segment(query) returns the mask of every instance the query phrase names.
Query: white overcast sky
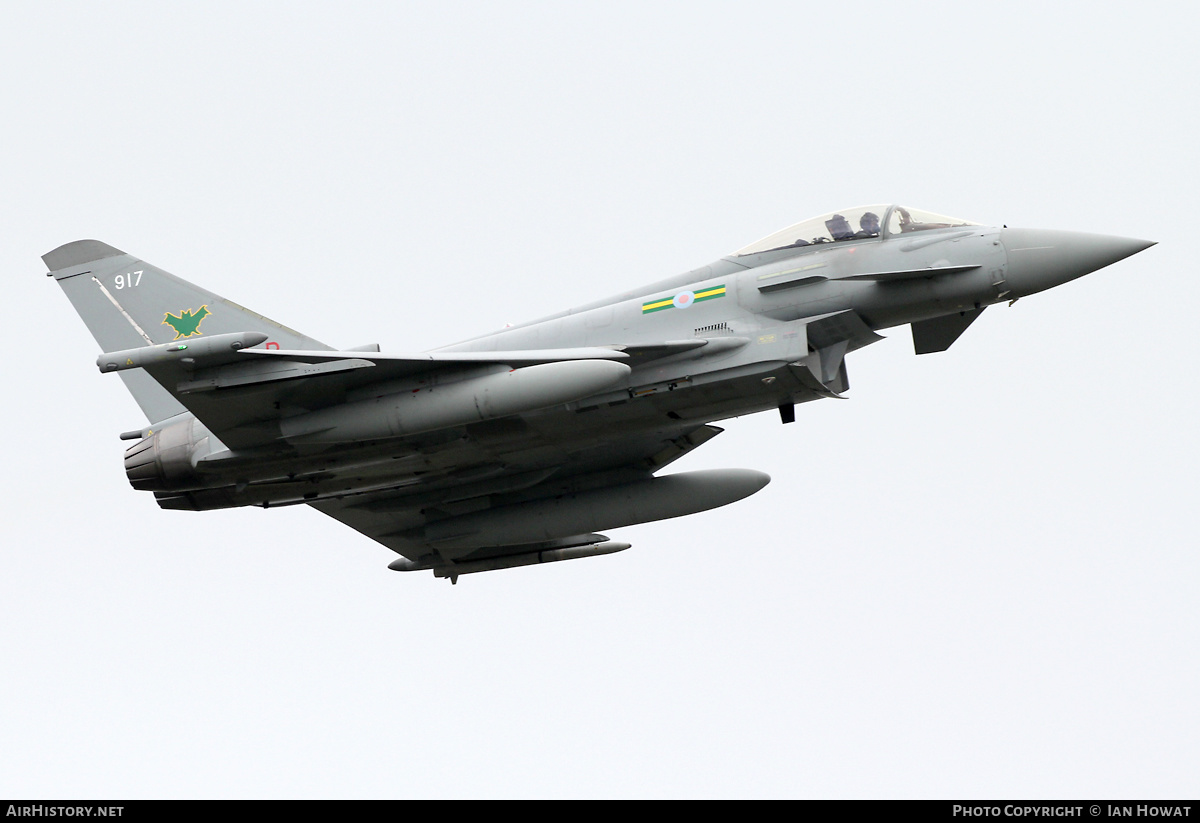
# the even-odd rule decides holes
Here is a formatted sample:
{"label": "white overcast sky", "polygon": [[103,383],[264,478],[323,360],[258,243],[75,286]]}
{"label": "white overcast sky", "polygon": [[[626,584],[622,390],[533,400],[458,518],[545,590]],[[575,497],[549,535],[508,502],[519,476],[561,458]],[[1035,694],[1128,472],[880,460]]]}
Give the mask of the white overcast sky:
{"label": "white overcast sky", "polygon": [[[0,259],[8,287],[0,322],[5,381],[0,598],[0,797],[1195,797],[1200,791],[1200,519],[1197,514],[1198,88],[1197,14],[1184,1],[1135,3],[261,3],[6,3],[0,11]],[[727,432],[672,468],[760,468],[774,481],[756,497],[714,512],[609,532],[635,547],[619,555],[445,580],[388,571],[391,552],[310,509],[167,512],[125,482],[118,434],[145,422],[117,378],[96,372],[97,347],[38,258],[68,240],[96,237],[331,344],[413,351],[446,344],[701,266],[788,223],[851,205],[889,200],[994,225],[1091,231],[1157,240],[1156,248],[1052,292],[990,309],[948,353],[915,358],[906,328],[849,358],[850,400],[809,403],[787,428],[773,414],[724,422]]]}

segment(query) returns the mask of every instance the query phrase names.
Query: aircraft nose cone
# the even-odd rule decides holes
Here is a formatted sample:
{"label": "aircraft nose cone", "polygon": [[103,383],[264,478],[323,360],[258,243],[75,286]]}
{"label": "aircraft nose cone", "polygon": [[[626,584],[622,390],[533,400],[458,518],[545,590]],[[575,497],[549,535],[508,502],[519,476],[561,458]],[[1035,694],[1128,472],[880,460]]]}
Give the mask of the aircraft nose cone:
{"label": "aircraft nose cone", "polygon": [[1001,239],[1007,253],[1006,285],[1014,297],[1032,294],[1064,283],[1100,269],[1152,246],[1156,242],[1113,236],[1054,230],[1004,228],[1001,232]]}

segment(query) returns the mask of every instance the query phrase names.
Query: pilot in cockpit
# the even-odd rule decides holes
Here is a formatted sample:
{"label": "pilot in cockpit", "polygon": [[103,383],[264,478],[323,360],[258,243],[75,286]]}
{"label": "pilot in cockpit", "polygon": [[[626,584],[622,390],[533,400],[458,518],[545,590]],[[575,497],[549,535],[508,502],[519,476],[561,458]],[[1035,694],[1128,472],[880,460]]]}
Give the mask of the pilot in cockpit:
{"label": "pilot in cockpit", "polygon": [[839,241],[852,239],[855,235],[853,230],[846,218],[840,214],[835,214],[825,222],[826,227],[834,241]]}
{"label": "pilot in cockpit", "polygon": [[874,212],[865,212],[859,221],[861,230],[853,235],[857,238],[878,237],[880,233],[880,219]]}

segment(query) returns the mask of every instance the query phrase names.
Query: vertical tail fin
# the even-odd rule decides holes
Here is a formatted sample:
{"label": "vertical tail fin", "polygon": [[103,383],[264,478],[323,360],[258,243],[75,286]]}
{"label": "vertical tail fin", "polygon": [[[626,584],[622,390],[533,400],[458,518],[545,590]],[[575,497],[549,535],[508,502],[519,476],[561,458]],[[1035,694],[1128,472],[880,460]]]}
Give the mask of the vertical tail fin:
{"label": "vertical tail fin", "polygon": [[[49,251],[42,259],[104,352],[158,344],[189,337],[229,332],[258,331],[268,334],[267,347],[324,350],[330,347],[97,240],[79,240]],[[141,369],[121,373],[129,390],[152,423],[185,411],[181,405]]]}

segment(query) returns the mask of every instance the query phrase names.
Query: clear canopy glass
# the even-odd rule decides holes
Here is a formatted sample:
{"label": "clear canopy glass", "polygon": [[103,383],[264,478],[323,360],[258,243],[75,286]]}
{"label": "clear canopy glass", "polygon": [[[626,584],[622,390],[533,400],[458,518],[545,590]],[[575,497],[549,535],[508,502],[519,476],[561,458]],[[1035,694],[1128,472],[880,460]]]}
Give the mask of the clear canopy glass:
{"label": "clear canopy glass", "polygon": [[824,244],[902,235],[915,232],[978,224],[963,220],[897,205],[883,204],[846,209],[804,221],[772,234],[735,252],[735,256],[744,256],[761,252],[789,248],[800,248]]}

